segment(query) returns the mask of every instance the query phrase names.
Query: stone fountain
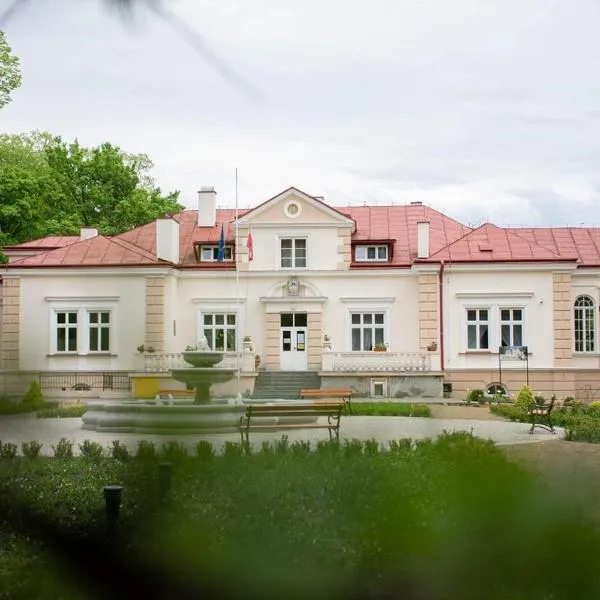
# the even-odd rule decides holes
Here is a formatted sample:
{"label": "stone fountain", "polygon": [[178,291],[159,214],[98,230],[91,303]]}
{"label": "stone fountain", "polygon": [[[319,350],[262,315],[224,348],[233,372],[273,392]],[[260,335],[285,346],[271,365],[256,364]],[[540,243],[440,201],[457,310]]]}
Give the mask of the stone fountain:
{"label": "stone fountain", "polygon": [[191,366],[172,370],[172,378],[195,388],[195,396],[193,402],[186,400],[161,400],[157,397],[154,401],[128,401],[104,403],[92,406],[82,417],[83,429],[111,432],[162,433],[201,433],[205,432],[222,433],[237,431],[241,416],[245,408],[240,396],[236,399],[210,399],[210,386],[215,383],[223,383],[235,378],[235,369],[216,367],[223,358],[223,353],[211,351],[204,337],[197,350],[183,352],[184,360]]}
{"label": "stone fountain", "polygon": [[210,388],[212,384],[219,383],[223,383],[232,380],[235,373],[234,369],[214,367],[223,360],[223,353],[211,351],[205,337],[203,339],[196,350],[187,350],[183,353],[183,357],[186,363],[193,365],[190,367],[175,369],[171,371],[173,379],[184,383],[189,387],[193,387],[195,390],[194,405],[206,405],[211,402],[210,395]]}

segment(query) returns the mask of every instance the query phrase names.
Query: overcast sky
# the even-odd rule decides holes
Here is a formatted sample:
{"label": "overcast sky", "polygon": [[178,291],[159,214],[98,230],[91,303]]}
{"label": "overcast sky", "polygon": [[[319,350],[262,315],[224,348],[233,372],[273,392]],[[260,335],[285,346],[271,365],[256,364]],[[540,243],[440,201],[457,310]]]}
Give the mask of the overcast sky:
{"label": "overcast sky", "polygon": [[156,180],[164,190],[180,189],[182,203],[194,207],[198,186],[215,185],[221,206],[234,206],[234,168],[239,168],[239,207],[256,204],[292,185],[336,205],[406,203],[418,199],[470,225],[489,220],[497,224],[558,225],[600,225],[600,3],[596,0],[312,0],[164,0],[164,5],[197,31],[216,54],[252,88],[251,92],[220,74],[211,61],[195,52],[182,36],[148,10],[140,10],[130,26],[100,0],[29,0],[29,5],[5,27],[9,42],[22,62],[23,86],[0,114],[0,131],[17,133],[40,128],[90,146],[107,140],[130,152],[145,152],[154,160]]}

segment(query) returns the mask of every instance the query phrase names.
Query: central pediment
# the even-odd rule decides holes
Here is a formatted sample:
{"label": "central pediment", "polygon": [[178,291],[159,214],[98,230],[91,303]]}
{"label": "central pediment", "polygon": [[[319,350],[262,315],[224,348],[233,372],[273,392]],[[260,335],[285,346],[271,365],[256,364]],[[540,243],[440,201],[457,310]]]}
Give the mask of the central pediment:
{"label": "central pediment", "polygon": [[282,225],[287,227],[298,226],[324,226],[349,227],[354,228],[355,224],[353,220],[325,203],[322,199],[311,196],[296,188],[292,187],[261,204],[254,209],[245,214],[240,224],[263,225]]}

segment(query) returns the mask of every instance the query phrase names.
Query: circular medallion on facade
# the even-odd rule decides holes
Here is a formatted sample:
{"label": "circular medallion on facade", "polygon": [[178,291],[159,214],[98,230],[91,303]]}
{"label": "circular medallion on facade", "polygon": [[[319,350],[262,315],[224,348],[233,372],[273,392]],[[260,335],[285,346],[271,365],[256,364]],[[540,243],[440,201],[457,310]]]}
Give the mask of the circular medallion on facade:
{"label": "circular medallion on facade", "polygon": [[285,205],[284,211],[287,217],[292,218],[296,218],[302,213],[301,207],[296,201],[290,200]]}

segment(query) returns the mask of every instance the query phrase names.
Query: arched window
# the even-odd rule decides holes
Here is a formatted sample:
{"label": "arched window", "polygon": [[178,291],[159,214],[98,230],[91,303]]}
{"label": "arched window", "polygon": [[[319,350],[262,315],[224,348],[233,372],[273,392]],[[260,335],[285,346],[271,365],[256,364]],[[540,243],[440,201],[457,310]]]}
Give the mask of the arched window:
{"label": "arched window", "polygon": [[574,305],[574,330],[575,352],[595,352],[596,348],[595,339],[595,313],[594,300],[589,296],[583,295],[576,298]]}
{"label": "arched window", "polygon": [[494,396],[498,394],[500,395],[507,396],[507,388],[503,384],[497,383],[492,383],[487,386],[486,390],[486,394]]}

